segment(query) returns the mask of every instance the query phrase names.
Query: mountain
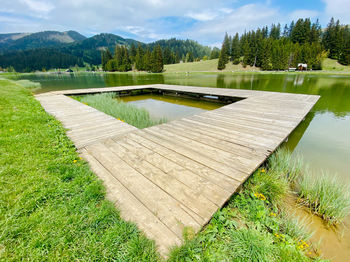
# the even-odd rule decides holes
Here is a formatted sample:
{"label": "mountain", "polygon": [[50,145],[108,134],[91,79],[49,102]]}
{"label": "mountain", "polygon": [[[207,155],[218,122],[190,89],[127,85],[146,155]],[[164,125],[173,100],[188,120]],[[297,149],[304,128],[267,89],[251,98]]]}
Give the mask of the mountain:
{"label": "mountain", "polygon": [[129,47],[134,43],[135,46],[139,44],[144,45],[144,44],[135,40],[131,39],[125,39],[117,35],[105,33],[102,33],[85,39],[84,40],[75,42],[71,44],[63,46],[60,50],[64,53],[70,54],[82,58],[86,63],[97,65],[101,63],[101,50],[107,48],[114,52],[115,46],[118,45],[125,45]]}
{"label": "mountain", "polygon": [[[79,65],[86,63],[96,65],[101,64],[101,50],[108,49],[113,53],[116,45],[126,45],[129,49],[132,45],[136,46],[140,44],[143,47],[152,49],[159,44],[163,50],[167,49],[177,54],[179,58],[186,56],[187,53],[192,53],[195,58],[202,57],[210,54],[210,47],[204,46],[192,40],[179,40],[174,38],[166,40],[161,40],[148,44],[143,43],[132,39],[127,39],[117,35],[107,33],[103,33],[87,38],[79,33],[74,31],[59,32],[57,31],[45,31],[42,32],[26,34],[24,33],[0,34],[0,67],[6,68],[12,65],[18,71],[30,71],[54,68],[69,64],[70,66]],[[40,62],[35,60],[43,60]]]}
{"label": "mountain", "polygon": [[22,33],[4,34],[0,34],[0,52],[4,53],[8,51],[21,50],[25,50],[41,48],[59,47],[65,44],[83,40],[87,38],[86,37],[75,31],[57,32],[59,31],[42,31],[44,32],[32,33]]}

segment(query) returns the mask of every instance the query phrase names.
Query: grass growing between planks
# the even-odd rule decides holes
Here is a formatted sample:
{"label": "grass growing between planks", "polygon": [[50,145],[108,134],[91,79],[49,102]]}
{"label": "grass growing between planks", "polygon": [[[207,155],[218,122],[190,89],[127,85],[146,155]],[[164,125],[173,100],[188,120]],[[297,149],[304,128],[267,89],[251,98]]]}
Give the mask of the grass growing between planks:
{"label": "grass growing between planks", "polygon": [[145,238],[133,224],[123,221],[112,203],[104,199],[104,189],[101,183],[89,169],[88,165],[79,158],[72,143],[66,136],[61,124],[45,112],[29,91],[13,81],[0,79],[0,223],[0,261],[151,261],[155,261],[159,259],[153,243]]}
{"label": "grass growing between planks", "polygon": [[160,124],[167,122],[165,119],[155,120],[152,119],[149,113],[146,109],[140,108],[126,103],[118,99],[115,94],[111,93],[104,93],[100,94],[80,96],[72,97],[81,102],[97,109],[120,120],[124,121],[129,124],[141,129],[144,128]]}

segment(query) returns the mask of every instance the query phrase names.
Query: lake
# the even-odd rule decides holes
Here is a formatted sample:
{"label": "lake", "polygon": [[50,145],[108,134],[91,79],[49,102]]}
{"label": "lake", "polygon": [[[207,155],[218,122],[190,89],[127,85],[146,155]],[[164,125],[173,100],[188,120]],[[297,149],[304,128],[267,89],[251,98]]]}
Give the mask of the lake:
{"label": "lake", "polygon": [[[328,172],[332,174],[338,174],[342,181],[350,184],[350,82],[350,76],[336,75],[289,74],[227,74],[205,73],[177,74],[92,74],[66,74],[58,75],[54,74],[20,75],[19,79],[27,79],[41,83],[42,89],[35,91],[40,93],[55,90],[89,88],[111,86],[150,84],[164,84],[187,85],[213,87],[271,91],[321,95],[320,99],[305,119],[290,136],[286,146],[296,153],[302,154],[306,162],[314,172]],[[142,98],[142,103],[146,103]],[[171,106],[167,109],[172,110]]]}

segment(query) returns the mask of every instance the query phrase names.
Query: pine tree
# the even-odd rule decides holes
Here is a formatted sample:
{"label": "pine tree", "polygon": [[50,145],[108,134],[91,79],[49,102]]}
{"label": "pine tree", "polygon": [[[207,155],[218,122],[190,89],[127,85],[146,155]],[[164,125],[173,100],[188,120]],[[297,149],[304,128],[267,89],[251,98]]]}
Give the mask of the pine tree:
{"label": "pine tree", "polygon": [[218,66],[218,70],[222,70],[225,69],[227,63],[229,59],[228,53],[229,55],[230,51],[230,40],[227,33],[226,32],[224,40],[222,44],[222,46],[219,57]]}
{"label": "pine tree", "polygon": [[108,48],[106,50],[102,50],[101,52],[102,68],[105,72],[106,71],[108,70],[106,66],[108,62],[108,61],[112,59],[112,55]]}
{"label": "pine tree", "polygon": [[155,73],[159,73],[163,71],[163,67],[164,65],[163,61],[162,50],[159,44],[153,49],[153,51],[151,57],[151,72]]}
{"label": "pine tree", "polygon": [[231,51],[231,61],[233,61],[233,64],[239,64],[240,58],[240,47],[239,36],[237,32],[236,35],[232,38]]}
{"label": "pine tree", "polygon": [[137,51],[135,46],[134,43],[132,43],[130,49],[130,59],[132,63],[135,63],[136,55]]}
{"label": "pine tree", "polygon": [[139,44],[137,48],[137,50],[135,60],[135,67],[138,71],[142,71],[145,70],[144,61],[144,51],[140,44]]}

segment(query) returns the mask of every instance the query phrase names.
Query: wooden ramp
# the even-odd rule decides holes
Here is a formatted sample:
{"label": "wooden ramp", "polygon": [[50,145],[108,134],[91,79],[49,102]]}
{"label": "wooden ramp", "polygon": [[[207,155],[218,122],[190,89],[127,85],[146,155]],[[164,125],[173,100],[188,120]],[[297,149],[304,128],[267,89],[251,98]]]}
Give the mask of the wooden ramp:
{"label": "wooden ramp", "polygon": [[[89,163],[93,171],[103,180],[107,190],[107,196],[121,211],[122,218],[135,222],[138,226],[149,238],[154,239],[161,254],[166,255],[170,247],[181,244],[184,227],[191,227],[197,232],[210,220],[212,215],[224,204],[237,189],[294,130],[318,100],[318,96],[245,90],[163,85],[148,85],[146,86],[134,86],[71,90],[46,93],[36,96],[46,111],[52,114],[68,129],[67,134],[73,141],[82,155]],[[157,126],[140,130],[70,98],[66,95],[108,92],[122,92],[139,89],[149,89],[174,92],[215,96],[228,99],[235,96],[244,99],[217,109]]]}

